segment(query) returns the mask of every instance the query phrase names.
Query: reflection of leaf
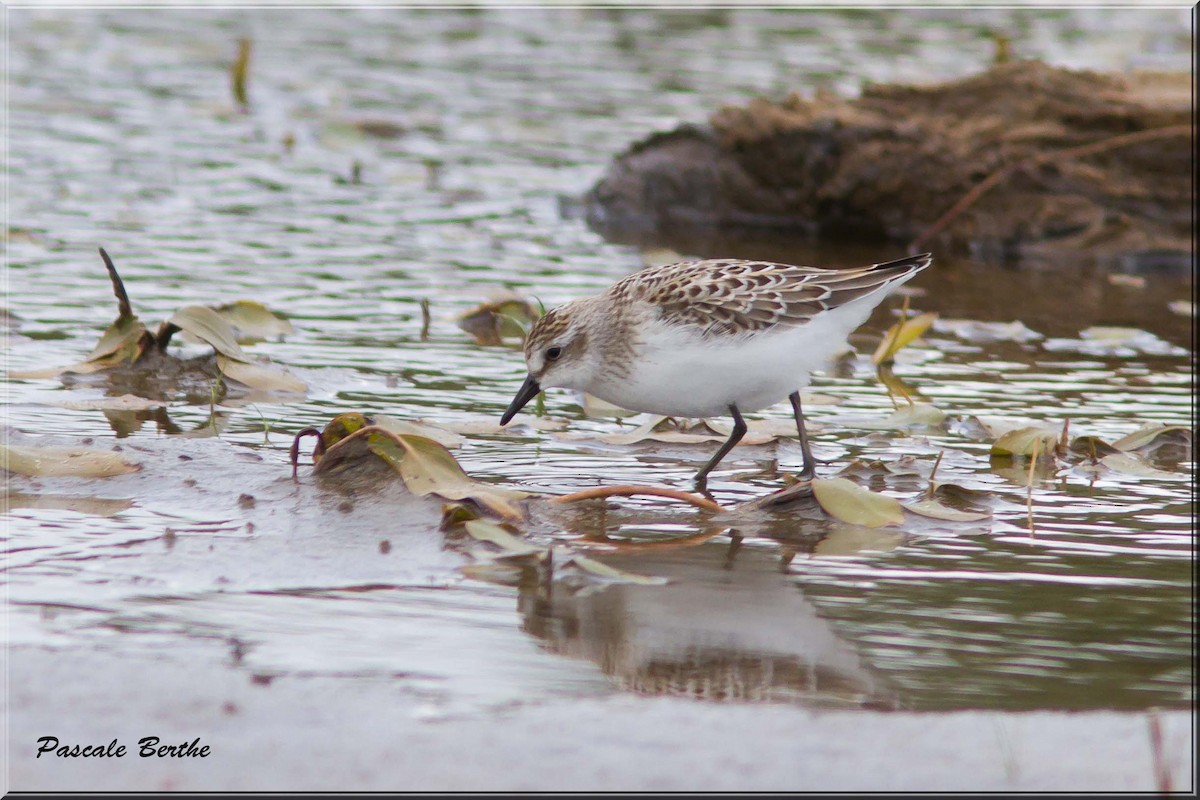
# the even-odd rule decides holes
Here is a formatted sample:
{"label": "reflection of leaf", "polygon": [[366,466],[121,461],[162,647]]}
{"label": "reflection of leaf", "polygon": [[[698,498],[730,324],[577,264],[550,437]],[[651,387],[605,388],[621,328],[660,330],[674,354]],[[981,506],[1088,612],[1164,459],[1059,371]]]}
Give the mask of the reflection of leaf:
{"label": "reflection of leaf", "polygon": [[236,342],[236,336],[232,327],[213,309],[203,306],[185,306],[177,311],[168,321],[168,325],[173,325],[212,346],[219,353],[231,359],[242,362],[248,362],[249,358]]}
{"label": "reflection of leaf", "polygon": [[214,307],[213,310],[233,328],[237,342],[242,343],[273,338],[294,333],[295,329],[289,321],[278,316],[263,305],[253,301],[240,300]]}
{"label": "reflection of leaf", "polygon": [[639,585],[662,585],[668,583],[668,579],[662,577],[642,575],[618,569],[586,556],[572,555],[556,568],[561,572],[563,568],[572,565],[595,576],[602,578],[605,582],[634,584]]}
{"label": "reflection of leaf", "polygon": [[1110,454],[1101,458],[1100,463],[1115,471],[1139,477],[1176,480],[1191,477],[1181,473],[1175,473],[1157,469],[1136,458],[1125,453],[1118,452]]}
{"label": "reflection of leaf", "polygon": [[836,523],[831,526],[830,532],[815,545],[814,554],[821,556],[851,556],[866,551],[892,551],[903,542],[903,534],[895,531],[888,531],[860,526]]}
{"label": "reflection of leaf", "polygon": [[478,519],[465,522],[464,528],[473,538],[491,543],[498,546],[508,554],[517,555],[525,555],[538,552],[542,549],[520,539],[502,525],[492,520]]}
{"label": "reflection of leaf", "polygon": [[541,315],[526,299],[508,290],[494,293],[488,300],[475,307],[464,312],[457,317],[457,323],[460,328],[474,336],[478,345],[501,345],[504,338],[523,339],[527,330]]}
{"label": "reflection of leaf", "polygon": [[991,455],[998,456],[1032,456],[1036,450],[1043,458],[1052,455],[1059,438],[1057,433],[1038,427],[1025,427],[1007,432],[996,439],[991,448]]}
{"label": "reflection of leaf", "polygon": [[925,498],[920,500],[902,504],[905,509],[919,515],[949,521],[977,521],[987,519],[993,515],[989,512],[972,512],[959,510],[948,506],[932,498]]}
{"label": "reflection of leaf", "polygon": [[217,357],[217,366],[225,376],[251,388],[267,391],[287,392],[301,394],[307,391],[307,385],[281,367],[261,362],[245,362],[236,360],[219,353]]}
{"label": "reflection of leaf", "polygon": [[113,516],[133,507],[133,501],[125,498],[107,498],[88,496],[78,496],[32,493],[10,491],[6,497],[8,509],[25,508],[65,510],[80,514],[92,516]]}
{"label": "reflection of leaf", "polygon": [[894,498],[871,492],[845,478],[813,479],[812,486],[814,496],[825,511],[843,521],[872,528],[888,525],[900,525],[904,518],[902,505]]}
{"label": "reflection of leaf", "polygon": [[53,446],[39,447],[25,447],[0,444],[0,464],[9,471],[35,477],[107,477],[136,471],[142,468],[137,463],[126,461],[119,453],[76,447]]}
{"label": "reflection of leaf", "polygon": [[946,413],[935,406],[927,403],[916,403],[901,407],[885,418],[879,419],[861,418],[846,418],[839,421],[844,427],[857,428],[867,430],[892,430],[915,426],[933,426],[940,425],[946,419]]}
{"label": "reflection of leaf", "polygon": [[902,319],[889,328],[872,357],[872,361],[877,365],[892,360],[897,352],[917,339],[927,330],[938,317],[937,312],[927,312],[912,318]]}
{"label": "reflection of leaf", "polygon": [[130,394],[126,394],[116,397],[105,397],[85,400],[57,401],[49,404],[67,409],[91,410],[95,409],[111,411],[142,411],[165,406],[163,401],[152,400]]}

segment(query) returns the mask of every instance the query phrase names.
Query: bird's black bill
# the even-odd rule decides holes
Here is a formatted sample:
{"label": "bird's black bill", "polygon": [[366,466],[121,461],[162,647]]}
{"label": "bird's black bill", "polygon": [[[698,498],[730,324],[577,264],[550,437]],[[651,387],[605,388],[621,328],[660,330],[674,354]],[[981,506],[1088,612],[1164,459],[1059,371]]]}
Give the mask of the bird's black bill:
{"label": "bird's black bill", "polygon": [[531,400],[541,391],[541,387],[532,375],[528,375],[510,405],[501,417],[500,424],[505,425]]}

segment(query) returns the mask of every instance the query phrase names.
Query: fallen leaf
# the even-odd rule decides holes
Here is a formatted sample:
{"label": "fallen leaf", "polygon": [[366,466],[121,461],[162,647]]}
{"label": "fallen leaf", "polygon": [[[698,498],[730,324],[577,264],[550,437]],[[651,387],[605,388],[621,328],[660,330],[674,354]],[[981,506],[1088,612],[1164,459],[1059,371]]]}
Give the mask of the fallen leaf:
{"label": "fallen leaf", "polygon": [[873,528],[889,525],[900,525],[904,518],[902,506],[897,500],[888,496],[871,492],[844,478],[814,479],[812,483],[813,494],[823,509],[833,516],[846,522]]}
{"label": "fallen leaf", "polygon": [[477,344],[485,346],[502,344],[504,338],[513,338],[523,340],[528,328],[539,318],[540,314],[529,301],[512,291],[506,290],[494,293],[483,303],[458,315],[456,322],[460,328],[469,333],[475,338]]}
{"label": "fallen leaf", "polygon": [[141,469],[139,464],[127,460],[117,453],[80,447],[60,446],[31,447],[0,444],[0,465],[9,471],[33,477],[106,477],[133,472]]}
{"label": "fallen leaf", "polygon": [[435,441],[447,448],[460,447],[464,441],[464,437],[453,431],[425,422],[418,422],[402,420],[384,415],[377,415],[373,417],[374,424],[398,434],[421,436]]}
{"label": "fallen leaf", "polygon": [[214,347],[217,352],[231,359],[241,362],[249,362],[249,358],[237,343],[235,333],[230,324],[210,307],[194,305],[179,309],[168,321],[168,325],[172,325],[204,342]]}
{"label": "fallen leaf", "polygon": [[217,353],[217,366],[225,376],[253,389],[300,394],[306,393],[308,388],[305,383],[281,367],[264,362],[239,361],[228,357],[222,353]]}
{"label": "fallen leaf", "polygon": [[912,318],[900,320],[888,329],[872,357],[872,361],[877,365],[892,360],[898,351],[910,344],[926,332],[938,317],[937,312],[926,312]]}
{"label": "fallen leaf", "polygon": [[1052,455],[1059,440],[1059,434],[1041,427],[1031,426],[1009,431],[995,440],[989,453],[994,456],[1031,456],[1035,451],[1035,446],[1040,457],[1048,457]]}
{"label": "fallen leaf", "polygon": [[233,328],[236,342],[245,343],[289,335],[295,332],[294,326],[287,320],[279,316],[260,303],[246,300],[240,300],[214,307],[214,311]]}
{"label": "fallen leaf", "polygon": [[397,435],[380,428],[367,428],[359,432],[367,434],[368,448],[397,469],[409,490],[415,494],[423,496],[433,494],[451,500],[474,500],[500,516],[509,519],[519,519],[524,516],[512,502],[526,496],[524,493],[492,486],[474,481],[465,473],[451,454],[437,442],[422,436]]}
{"label": "fallen leaf", "polygon": [[1193,431],[1185,426],[1153,425],[1148,425],[1113,442],[1112,447],[1120,451],[1153,451],[1165,445],[1174,445],[1191,449],[1193,442]]}

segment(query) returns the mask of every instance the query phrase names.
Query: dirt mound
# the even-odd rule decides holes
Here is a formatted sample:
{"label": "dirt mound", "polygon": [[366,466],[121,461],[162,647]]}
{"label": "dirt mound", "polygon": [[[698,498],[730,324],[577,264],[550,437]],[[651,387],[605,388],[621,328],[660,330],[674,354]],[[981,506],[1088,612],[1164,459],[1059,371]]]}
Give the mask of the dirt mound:
{"label": "dirt mound", "polygon": [[1190,75],[1119,76],[1064,70],[1029,61],[998,66],[966,80],[930,86],[877,85],[865,88],[860,99],[790,97],[779,104],[762,99],[716,111],[708,126],[687,126],[643,140],[618,157],[585,199],[588,222],[603,234],[619,239],[696,226],[775,228],[835,240],[887,240],[998,259],[1060,260],[1085,258],[1116,264],[1186,260],[1190,257],[1192,204]]}

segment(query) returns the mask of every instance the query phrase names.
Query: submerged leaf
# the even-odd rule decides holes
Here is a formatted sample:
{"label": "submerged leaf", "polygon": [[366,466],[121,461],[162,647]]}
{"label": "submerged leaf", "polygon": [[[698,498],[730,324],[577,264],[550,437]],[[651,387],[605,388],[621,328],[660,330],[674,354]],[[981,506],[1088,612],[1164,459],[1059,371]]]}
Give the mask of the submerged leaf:
{"label": "submerged leaf", "polygon": [[892,360],[898,351],[910,344],[926,332],[938,317],[937,312],[926,312],[915,317],[898,321],[884,334],[883,338],[872,357],[872,361],[877,365]]}
{"label": "submerged leaf", "polygon": [[0,444],[0,465],[9,471],[33,477],[106,477],[133,472],[141,469],[140,465],[126,460],[118,453],[79,447],[61,446],[31,447]]}
{"label": "submerged leaf", "polygon": [[210,345],[219,353],[231,359],[242,362],[249,362],[249,358],[237,343],[235,333],[231,325],[212,308],[193,305],[179,309],[168,321],[168,325],[172,325]]}
{"label": "submerged leaf", "polygon": [[233,302],[213,307],[214,311],[234,329],[236,341],[242,343],[274,338],[294,333],[295,329],[289,321],[279,316],[260,303],[246,300],[239,300]]}
{"label": "submerged leaf", "polygon": [[871,492],[844,478],[825,479],[813,479],[812,484],[813,494],[823,509],[833,516],[846,522],[873,528],[888,525],[900,525],[904,518],[902,506],[897,500],[888,496]]}
{"label": "submerged leaf", "polygon": [[225,376],[251,388],[266,391],[286,392],[300,394],[306,393],[308,388],[305,383],[281,367],[263,362],[250,362],[238,361],[218,352],[217,359],[217,366]]}

